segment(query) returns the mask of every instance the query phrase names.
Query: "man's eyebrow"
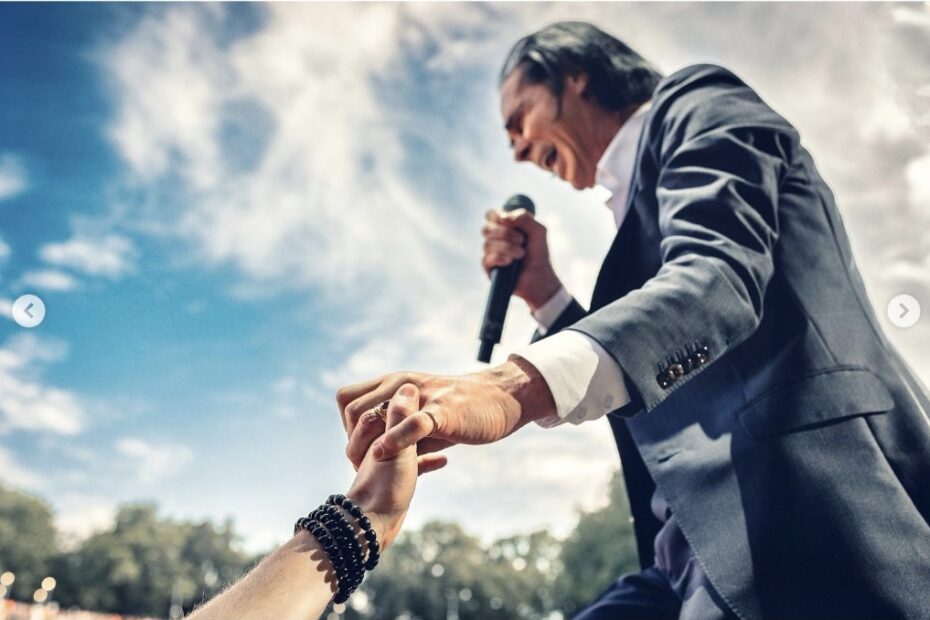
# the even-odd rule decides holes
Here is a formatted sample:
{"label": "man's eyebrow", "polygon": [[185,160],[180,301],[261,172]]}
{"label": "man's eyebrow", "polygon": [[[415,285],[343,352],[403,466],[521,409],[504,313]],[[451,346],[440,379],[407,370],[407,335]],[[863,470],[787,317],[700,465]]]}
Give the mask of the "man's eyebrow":
{"label": "man's eyebrow", "polygon": [[524,104],[521,102],[519,106],[509,115],[505,124],[503,128],[507,131],[511,131],[516,124],[519,117],[523,111]]}

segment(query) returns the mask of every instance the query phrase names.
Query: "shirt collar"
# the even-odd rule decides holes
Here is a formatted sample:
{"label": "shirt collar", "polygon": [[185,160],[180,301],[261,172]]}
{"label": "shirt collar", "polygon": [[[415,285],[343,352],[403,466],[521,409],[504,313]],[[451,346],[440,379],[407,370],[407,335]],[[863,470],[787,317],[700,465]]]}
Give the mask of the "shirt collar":
{"label": "shirt collar", "polygon": [[608,201],[619,193],[625,194],[628,190],[634,171],[636,150],[640,135],[646,118],[646,114],[651,107],[651,102],[647,101],[641,105],[627,121],[620,128],[612,139],[596,166],[595,184],[604,187],[609,194]]}

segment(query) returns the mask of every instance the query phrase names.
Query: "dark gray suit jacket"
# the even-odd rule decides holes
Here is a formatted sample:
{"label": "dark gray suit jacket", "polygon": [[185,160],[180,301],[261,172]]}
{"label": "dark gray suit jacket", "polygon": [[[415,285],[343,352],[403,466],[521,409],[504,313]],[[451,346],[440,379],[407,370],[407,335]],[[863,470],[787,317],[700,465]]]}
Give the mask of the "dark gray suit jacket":
{"label": "dark gray suit jacket", "polygon": [[650,512],[649,499],[657,484],[709,579],[740,618],[930,618],[930,404],[925,390],[883,335],[868,299],[832,195],[794,129],[735,75],[719,66],[699,65],[674,73],[659,84],[640,140],[628,214],[603,264],[588,312],[575,302],[561,315],[549,334],[565,328],[581,331],[599,342],[623,368],[634,402],[609,416],[621,456],[643,567],[653,563],[653,540],[660,524]]}

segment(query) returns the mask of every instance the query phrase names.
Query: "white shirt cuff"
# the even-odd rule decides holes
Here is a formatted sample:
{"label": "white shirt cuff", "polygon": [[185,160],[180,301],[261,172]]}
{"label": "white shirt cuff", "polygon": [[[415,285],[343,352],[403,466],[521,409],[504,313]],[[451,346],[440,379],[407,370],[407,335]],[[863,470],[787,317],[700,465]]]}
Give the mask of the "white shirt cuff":
{"label": "white shirt cuff", "polygon": [[568,422],[577,424],[598,418],[629,403],[630,399],[621,367],[599,343],[583,333],[572,330],[565,330],[527,346],[514,353],[534,366],[540,373],[548,385],[556,404],[556,414],[536,421],[538,425],[548,428]]}
{"label": "white shirt cuff", "polygon": [[545,335],[551,328],[558,318],[572,302],[573,298],[563,286],[546,302],[541,306],[531,313],[538,324],[538,330],[541,335]]}

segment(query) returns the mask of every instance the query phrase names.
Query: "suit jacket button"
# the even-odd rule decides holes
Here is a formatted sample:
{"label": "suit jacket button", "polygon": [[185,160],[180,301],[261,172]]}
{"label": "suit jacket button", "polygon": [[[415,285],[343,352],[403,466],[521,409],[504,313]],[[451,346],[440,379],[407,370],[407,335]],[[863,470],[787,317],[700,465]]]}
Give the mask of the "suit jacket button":
{"label": "suit jacket button", "polygon": [[672,385],[676,380],[673,374],[668,371],[664,371],[657,376],[657,383],[661,388],[666,389]]}

